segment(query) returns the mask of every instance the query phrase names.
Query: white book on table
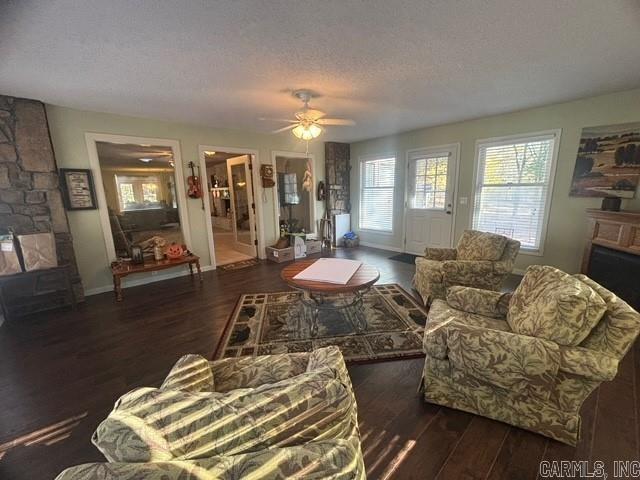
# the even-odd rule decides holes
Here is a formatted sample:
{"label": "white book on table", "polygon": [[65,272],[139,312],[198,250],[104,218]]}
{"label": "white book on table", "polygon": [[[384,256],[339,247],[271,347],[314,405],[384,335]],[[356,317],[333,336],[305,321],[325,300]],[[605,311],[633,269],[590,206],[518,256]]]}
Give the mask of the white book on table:
{"label": "white book on table", "polygon": [[353,260],[330,258],[321,258],[292,278],[297,280],[301,280],[323,282],[335,284],[347,284],[348,282],[362,264],[362,261]]}

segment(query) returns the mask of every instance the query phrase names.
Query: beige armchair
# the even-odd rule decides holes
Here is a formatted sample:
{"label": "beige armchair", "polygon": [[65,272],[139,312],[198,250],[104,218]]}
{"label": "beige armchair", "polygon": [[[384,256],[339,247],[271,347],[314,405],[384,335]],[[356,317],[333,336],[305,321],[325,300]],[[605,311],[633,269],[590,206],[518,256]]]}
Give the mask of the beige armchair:
{"label": "beige armchair", "polygon": [[469,286],[485,289],[499,291],[505,278],[512,272],[515,260],[520,248],[520,242],[501,235],[471,230],[466,230],[463,234],[455,249],[447,248],[426,248],[424,257],[416,257],[416,271],[413,281],[413,285],[420,294],[426,305],[435,299],[444,299],[448,288],[452,286]]}
{"label": "beige armchair", "polygon": [[170,480],[197,478],[201,480],[228,479],[243,477],[278,479],[311,477],[316,478],[365,479],[365,473],[358,429],[355,398],[342,355],[337,347],[331,346],[311,352],[222,359],[210,362],[198,355],[186,355],[177,362],[160,388],[138,388],[121,397],[110,414],[97,428],[92,440],[109,462],[73,466],[60,474],[56,480],[131,478]]}
{"label": "beige armchair", "polygon": [[579,439],[581,422],[579,411],[584,401],[601,382],[611,380],[616,376],[618,365],[640,332],[640,315],[617,296],[584,275],[569,275],[551,267],[535,266],[529,268],[514,295],[466,287],[451,287],[446,300],[435,300],[430,308],[423,344],[426,356],[421,387],[426,401],[478,414],[545,435],[574,446]]}

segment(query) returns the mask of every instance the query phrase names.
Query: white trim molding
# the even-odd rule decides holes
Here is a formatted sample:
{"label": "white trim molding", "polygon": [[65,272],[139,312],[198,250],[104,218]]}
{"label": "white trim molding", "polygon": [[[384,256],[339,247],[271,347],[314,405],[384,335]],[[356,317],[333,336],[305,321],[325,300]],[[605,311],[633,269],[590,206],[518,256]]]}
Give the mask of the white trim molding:
{"label": "white trim molding", "polygon": [[159,146],[170,147],[173,153],[176,194],[178,202],[178,210],[183,238],[188,248],[192,248],[190,227],[185,189],[180,143],[178,140],[144,137],[86,132],[85,138],[89,159],[89,163],[93,174],[99,213],[107,255],[109,262],[116,260],[116,255],[109,217],[98,152],[96,142],[104,142],[120,144],[148,144]]}
{"label": "white trim molding", "polygon": [[474,164],[474,173],[472,189],[470,201],[468,225],[473,229],[473,223],[476,195],[478,191],[478,183],[482,164],[479,159],[481,147],[501,145],[511,141],[532,141],[544,139],[553,138],[553,149],[549,171],[549,177],[546,196],[538,249],[520,249],[519,255],[543,256],[551,208],[558,156],[561,138],[562,130],[561,128],[542,131],[532,132],[528,132],[506,136],[477,139],[475,143]]}
{"label": "white trim molding", "polygon": [[[361,232],[392,236],[396,233],[395,225],[396,220],[395,215],[395,199],[397,191],[398,167],[405,167],[398,160],[399,156],[397,151],[392,153],[370,154],[358,156],[358,164],[358,203],[357,218],[351,218],[352,229]],[[363,163],[376,160],[383,160],[386,159],[394,159],[394,184],[392,193],[391,224],[391,229],[380,229],[364,228],[360,225],[362,214],[363,181],[362,183]],[[355,227],[353,226],[355,219]]]}
{"label": "white trim molding", "polygon": [[445,152],[451,155],[454,161],[455,169],[453,182],[452,203],[452,213],[450,233],[450,248],[455,244],[455,238],[456,219],[458,206],[457,202],[458,198],[460,167],[460,158],[461,142],[447,144],[430,147],[424,147],[406,150],[405,154],[404,165],[405,176],[404,191],[402,224],[402,251],[406,253],[406,232],[407,214],[409,198],[409,163],[412,155],[418,153],[423,153],[426,155],[432,155]]}
{"label": "white trim molding", "polygon": [[258,235],[257,256],[262,259],[266,258],[264,251],[265,240],[264,229],[263,206],[261,202],[255,200],[261,198],[262,186],[259,180],[259,154],[258,150],[241,147],[230,147],[207,145],[198,145],[199,156],[200,174],[203,192],[208,196],[204,204],[204,210],[205,222],[210,260],[211,268],[216,269],[216,261],[211,216],[211,208],[209,200],[209,192],[205,154],[205,151],[211,151],[228,153],[240,155],[252,155],[252,181],[254,196],[254,202],[256,206],[256,226]]}
{"label": "white trim molding", "polygon": [[275,176],[274,180],[275,184],[273,188],[274,217],[275,221],[275,232],[278,237],[280,228],[279,222],[280,218],[277,173],[277,166],[276,157],[280,157],[300,159],[307,159],[311,161],[312,171],[312,183],[313,189],[310,193],[310,221],[313,231],[308,233],[308,238],[317,238],[318,232],[318,226],[316,223],[316,196],[315,192],[316,184],[316,167],[314,154],[300,152],[271,150],[271,161]]}

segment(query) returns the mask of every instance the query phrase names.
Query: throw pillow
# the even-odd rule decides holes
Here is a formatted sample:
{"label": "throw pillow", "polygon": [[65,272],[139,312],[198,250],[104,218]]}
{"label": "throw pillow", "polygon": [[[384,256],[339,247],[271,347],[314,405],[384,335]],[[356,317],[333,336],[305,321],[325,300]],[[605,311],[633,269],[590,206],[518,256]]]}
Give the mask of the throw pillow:
{"label": "throw pillow", "polygon": [[491,233],[472,230],[466,230],[463,234],[457,246],[457,260],[480,260],[497,261],[501,258],[508,240],[505,236]]}
{"label": "throw pillow", "polygon": [[547,339],[566,346],[575,346],[584,340],[598,323],[606,311],[606,303],[591,287],[575,278],[553,267],[536,265],[528,268],[524,277],[511,299],[507,316],[507,321],[514,332],[525,335]]}

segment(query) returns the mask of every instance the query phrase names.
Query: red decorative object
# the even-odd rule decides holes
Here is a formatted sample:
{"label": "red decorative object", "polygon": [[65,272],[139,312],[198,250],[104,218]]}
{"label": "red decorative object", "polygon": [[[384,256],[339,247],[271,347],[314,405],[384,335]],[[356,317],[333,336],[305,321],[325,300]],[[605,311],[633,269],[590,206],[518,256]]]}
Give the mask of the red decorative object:
{"label": "red decorative object", "polygon": [[184,251],[183,247],[175,243],[174,243],[167,247],[166,254],[169,259],[178,259],[182,257],[184,253]]}

